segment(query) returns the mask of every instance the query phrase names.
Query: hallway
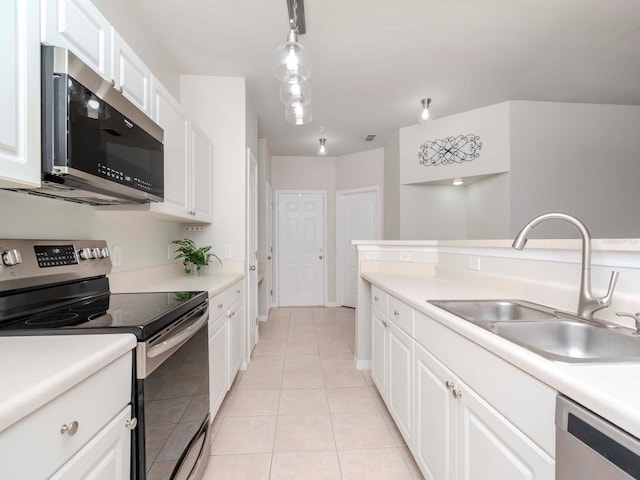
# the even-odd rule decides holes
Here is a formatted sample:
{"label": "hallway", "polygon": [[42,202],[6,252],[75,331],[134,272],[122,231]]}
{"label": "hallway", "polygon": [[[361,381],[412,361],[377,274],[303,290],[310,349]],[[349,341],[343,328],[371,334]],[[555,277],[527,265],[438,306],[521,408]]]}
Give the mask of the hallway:
{"label": "hallway", "polygon": [[204,480],[419,480],[423,478],[370,378],[369,371],[357,371],[354,366],[355,316],[353,308],[298,307],[272,309],[267,322],[260,323],[260,339],[255,348],[250,366],[245,373],[240,372],[213,422],[214,438],[211,457]]}

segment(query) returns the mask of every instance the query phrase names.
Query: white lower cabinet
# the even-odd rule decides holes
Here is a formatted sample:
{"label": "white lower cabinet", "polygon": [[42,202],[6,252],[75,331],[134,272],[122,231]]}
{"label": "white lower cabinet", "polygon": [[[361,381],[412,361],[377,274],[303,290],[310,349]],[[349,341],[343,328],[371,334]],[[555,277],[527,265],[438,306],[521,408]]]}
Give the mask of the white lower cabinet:
{"label": "white lower cabinet", "polygon": [[52,476],[50,480],[124,480],[130,478],[131,436],[131,432],[126,426],[128,421],[131,417],[131,406],[128,405],[102,430],[58,471]]}
{"label": "white lower cabinet", "polygon": [[411,322],[394,322],[399,318],[413,318],[414,312],[402,310],[406,306],[389,295],[388,302],[392,311],[400,314],[384,315],[373,303],[372,308],[372,377],[425,478],[429,480],[463,480],[526,479],[550,480],[554,479],[553,436],[555,392],[537,380],[422,313],[415,311],[415,334]]}
{"label": "white lower cabinet", "polygon": [[210,408],[211,416],[214,417],[231,386],[241,365],[243,357],[243,327],[244,317],[242,280],[210,298],[209,343],[209,362]]}

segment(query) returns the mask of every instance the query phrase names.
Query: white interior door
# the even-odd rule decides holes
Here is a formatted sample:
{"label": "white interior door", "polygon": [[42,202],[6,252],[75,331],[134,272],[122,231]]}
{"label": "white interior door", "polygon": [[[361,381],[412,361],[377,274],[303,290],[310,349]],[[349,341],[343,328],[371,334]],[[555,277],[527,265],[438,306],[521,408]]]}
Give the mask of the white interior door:
{"label": "white interior door", "polygon": [[372,189],[364,189],[349,191],[342,191],[337,193],[337,246],[338,304],[355,308],[357,302],[358,271],[357,258],[357,251],[355,246],[350,244],[352,240],[374,240],[379,239],[379,191],[377,187]]}
{"label": "white interior door", "polygon": [[248,307],[247,312],[248,338],[249,354],[257,342],[258,338],[257,320],[258,314],[258,254],[257,250],[258,234],[258,183],[257,161],[250,149],[247,149],[247,164],[248,168],[247,189],[247,204],[248,208],[247,217],[247,277],[248,281],[247,290]]}
{"label": "white interior door", "polygon": [[325,212],[325,193],[300,192],[290,193],[279,192],[277,196],[278,219],[277,236],[278,271],[277,275],[278,283],[278,305],[283,306],[299,306],[324,305],[325,248],[324,244]]}
{"label": "white interior door", "polygon": [[273,305],[273,282],[274,264],[273,260],[274,256],[273,239],[273,235],[272,231],[275,224],[274,203],[272,189],[270,182],[266,182],[266,201],[268,206],[267,210],[266,233],[266,242],[267,240],[266,251],[267,256],[266,259],[265,271],[266,291],[266,309],[268,314]]}

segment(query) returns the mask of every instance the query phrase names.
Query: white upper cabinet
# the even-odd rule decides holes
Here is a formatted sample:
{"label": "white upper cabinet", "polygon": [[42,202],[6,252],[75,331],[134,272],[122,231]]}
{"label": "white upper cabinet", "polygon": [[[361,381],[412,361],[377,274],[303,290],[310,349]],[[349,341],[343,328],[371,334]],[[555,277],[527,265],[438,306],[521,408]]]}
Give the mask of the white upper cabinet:
{"label": "white upper cabinet", "polygon": [[104,78],[108,80],[112,79],[112,27],[95,6],[88,0],[41,0],[42,14],[42,24],[41,41],[46,44],[64,47],[71,51]]}
{"label": "white upper cabinet", "polygon": [[0,4],[0,54],[3,60],[3,68],[6,74],[0,75],[0,149],[0,187],[39,187],[41,166],[40,151],[40,72],[39,7],[37,1],[13,0],[3,0]]}
{"label": "white upper cabinet", "polygon": [[213,148],[212,142],[202,130],[191,122],[191,171],[190,175],[191,181],[191,206],[190,213],[195,220],[210,222],[212,215],[212,196]]}
{"label": "white upper cabinet", "polygon": [[169,213],[179,216],[187,217],[189,206],[189,177],[188,160],[189,152],[188,148],[189,122],[183,113],[179,104],[162,85],[156,82],[153,91],[153,119],[164,131],[164,187],[165,191],[164,202],[161,206]]}
{"label": "white upper cabinet", "polygon": [[114,87],[119,91],[130,101],[149,116],[151,116],[152,91],[153,77],[151,72],[140,59],[115,31],[113,37],[113,66],[112,70],[114,82]]}

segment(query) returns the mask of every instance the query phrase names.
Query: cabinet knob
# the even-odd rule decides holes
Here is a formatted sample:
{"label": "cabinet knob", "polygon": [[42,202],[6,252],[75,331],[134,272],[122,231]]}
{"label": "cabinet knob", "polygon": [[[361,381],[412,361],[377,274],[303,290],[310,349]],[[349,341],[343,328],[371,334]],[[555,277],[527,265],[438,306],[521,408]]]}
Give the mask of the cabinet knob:
{"label": "cabinet knob", "polygon": [[256,270],[256,266],[254,265],[250,265],[249,268],[250,271],[254,271]]}
{"label": "cabinet knob", "polygon": [[452,394],[455,399],[458,399],[462,397],[462,395],[463,395],[461,390],[454,390],[453,389]]}
{"label": "cabinet knob", "polygon": [[61,427],[60,432],[61,434],[71,436],[75,435],[78,430],[79,426],[78,422],[77,421],[73,421],[69,424],[65,424]]}
{"label": "cabinet knob", "polygon": [[267,259],[270,260],[272,259],[272,256],[269,255],[268,257],[267,255]]}
{"label": "cabinet knob", "polygon": [[236,289],[236,294],[240,294],[241,292],[239,288],[237,291]]}
{"label": "cabinet knob", "polygon": [[321,254],[318,258],[322,260],[323,258],[323,257]]}
{"label": "cabinet knob", "polygon": [[376,302],[379,301],[379,297],[377,296],[375,296],[374,299]]}
{"label": "cabinet knob", "polygon": [[223,307],[223,303],[221,303],[217,305],[217,307],[218,309],[222,309]]}
{"label": "cabinet knob", "polygon": [[136,416],[125,422],[125,428],[130,429],[128,430],[133,430],[136,428],[137,424],[137,420]]}
{"label": "cabinet knob", "polygon": [[455,388],[455,386],[454,382],[450,381],[446,380],[448,381],[445,381],[445,385],[447,389],[447,390],[451,390]]}
{"label": "cabinet knob", "polygon": [[393,311],[394,316],[399,316],[400,312],[396,310]]}

